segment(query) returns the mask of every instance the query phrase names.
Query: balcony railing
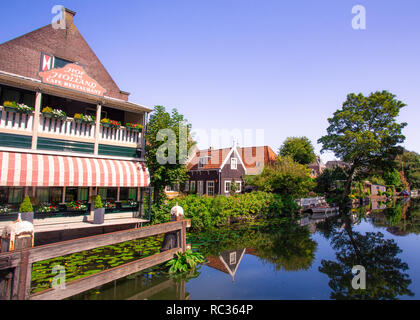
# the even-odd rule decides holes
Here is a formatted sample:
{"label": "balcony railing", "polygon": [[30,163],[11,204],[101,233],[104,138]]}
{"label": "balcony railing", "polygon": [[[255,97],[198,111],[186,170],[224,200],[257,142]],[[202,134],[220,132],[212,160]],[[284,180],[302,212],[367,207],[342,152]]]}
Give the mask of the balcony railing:
{"label": "balcony railing", "polygon": [[50,118],[40,115],[40,123],[39,127],[38,132],[42,133],[46,133],[50,134],[64,136],[60,138],[69,137],[88,138],[95,139],[95,124],[91,124],[87,123],[77,122],[72,118],[68,118],[64,120],[55,118]]}
{"label": "balcony railing", "polygon": [[26,132],[31,133],[33,129],[33,114],[25,114],[19,113],[7,112],[2,108],[1,107],[0,128],[4,129],[17,130]]}
{"label": "balcony railing", "polygon": [[[96,124],[92,124],[74,121],[74,119],[69,117],[65,119],[49,118],[41,114],[39,115],[38,135],[42,137],[74,141],[83,141],[95,143]],[[106,127],[100,124],[98,140],[98,144],[104,144],[135,148],[142,147],[142,133],[133,131],[124,127],[114,128],[110,127]],[[3,107],[0,107],[0,132],[14,134],[24,134],[28,136],[33,134],[34,130],[34,113],[28,114],[10,112],[6,112]]]}

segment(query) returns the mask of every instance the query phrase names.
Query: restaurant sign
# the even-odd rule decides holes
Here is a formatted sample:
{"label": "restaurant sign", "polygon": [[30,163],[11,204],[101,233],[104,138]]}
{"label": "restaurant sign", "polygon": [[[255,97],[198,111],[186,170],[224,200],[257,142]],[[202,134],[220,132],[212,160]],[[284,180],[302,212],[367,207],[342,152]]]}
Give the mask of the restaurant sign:
{"label": "restaurant sign", "polygon": [[82,66],[75,64],[68,64],[63,67],[40,72],[39,75],[42,79],[42,82],[45,83],[81,92],[95,95],[100,96],[104,96],[106,90],[95,80],[88,75]]}

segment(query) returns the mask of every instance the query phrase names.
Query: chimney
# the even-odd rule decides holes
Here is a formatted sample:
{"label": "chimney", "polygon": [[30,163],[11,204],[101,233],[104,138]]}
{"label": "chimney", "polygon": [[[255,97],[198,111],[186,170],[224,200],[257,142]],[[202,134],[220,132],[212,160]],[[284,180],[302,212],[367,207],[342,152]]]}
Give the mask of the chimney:
{"label": "chimney", "polygon": [[63,8],[63,14],[65,18],[66,26],[66,28],[71,27],[69,26],[73,25],[73,19],[76,14],[77,13],[67,8]]}

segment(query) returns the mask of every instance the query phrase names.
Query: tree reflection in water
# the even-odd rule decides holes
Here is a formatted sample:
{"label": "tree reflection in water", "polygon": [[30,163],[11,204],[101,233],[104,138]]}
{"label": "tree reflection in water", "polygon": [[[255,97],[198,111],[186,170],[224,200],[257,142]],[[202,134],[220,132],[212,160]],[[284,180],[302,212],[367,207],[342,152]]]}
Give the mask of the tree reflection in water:
{"label": "tree reflection in water", "polygon": [[[333,299],[396,299],[400,296],[406,295],[411,296],[415,295],[408,288],[411,283],[409,276],[405,271],[408,270],[408,265],[397,257],[402,251],[397,245],[394,240],[386,240],[381,232],[368,232],[364,234],[352,230],[352,222],[348,214],[342,214],[341,217],[344,222],[344,230],[335,228],[331,236],[331,244],[336,252],[336,257],[337,261],[322,260],[319,271],[326,274],[330,278],[329,285],[332,290],[330,297]],[[357,265],[360,265],[366,268],[366,289],[353,289],[352,284],[353,275],[352,268]]]}
{"label": "tree reflection in water", "polygon": [[197,235],[191,235],[190,239],[193,243],[199,243],[199,251],[206,256],[218,256],[222,253],[243,248],[247,248],[262,261],[273,265],[276,271],[284,270],[291,271],[306,270],[311,267],[313,262],[317,244],[312,240],[308,229],[298,226],[296,222],[290,218],[276,220],[255,222],[251,224],[229,228],[221,228]]}

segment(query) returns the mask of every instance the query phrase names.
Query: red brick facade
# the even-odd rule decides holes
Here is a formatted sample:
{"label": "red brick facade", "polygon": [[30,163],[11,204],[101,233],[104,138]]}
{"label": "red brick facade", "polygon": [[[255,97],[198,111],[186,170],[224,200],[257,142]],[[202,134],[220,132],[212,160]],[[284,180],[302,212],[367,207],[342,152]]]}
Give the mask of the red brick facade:
{"label": "red brick facade", "polygon": [[66,10],[66,29],[53,29],[51,24],[4,43],[0,45],[0,70],[11,73],[31,78],[41,79],[38,74],[40,70],[41,52],[47,53],[63,59],[78,63],[84,66],[87,73],[104,87],[107,91],[106,96],[123,100],[128,101],[128,94],[121,91],[83,37],[73,23],[73,17],[74,13]]}

